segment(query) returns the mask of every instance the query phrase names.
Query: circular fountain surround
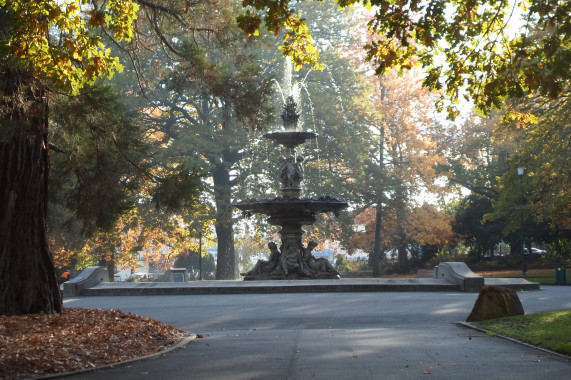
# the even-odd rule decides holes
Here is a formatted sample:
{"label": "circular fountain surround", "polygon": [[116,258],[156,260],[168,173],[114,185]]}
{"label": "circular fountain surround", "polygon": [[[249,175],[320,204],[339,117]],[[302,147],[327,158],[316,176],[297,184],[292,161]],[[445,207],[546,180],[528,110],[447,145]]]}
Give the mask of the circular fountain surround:
{"label": "circular fountain surround", "polygon": [[303,179],[303,157],[296,154],[295,150],[297,146],[317,137],[316,133],[309,131],[296,131],[299,116],[292,96],[287,99],[282,117],[286,131],[271,132],[264,135],[265,138],[285,147],[287,155],[281,158],[281,165],[278,177],[282,184],[281,191],[283,196],[270,199],[251,199],[238,202],[233,206],[243,211],[246,216],[256,213],[267,215],[269,224],[280,226],[281,245],[279,249],[273,241],[268,244],[271,253],[269,261],[259,260],[255,267],[247,273],[243,274],[247,280],[322,278],[339,278],[339,274],[325,258],[315,258],[310,251],[318,244],[312,241],[305,247],[302,242],[303,234],[302,226],[315,224],[317,213],[332,213],[338,217],[339,212],[349,206],[346,201],[327,196],[320,197],[316,199],[308,198],[300,198],[301,192],[301,183]]}

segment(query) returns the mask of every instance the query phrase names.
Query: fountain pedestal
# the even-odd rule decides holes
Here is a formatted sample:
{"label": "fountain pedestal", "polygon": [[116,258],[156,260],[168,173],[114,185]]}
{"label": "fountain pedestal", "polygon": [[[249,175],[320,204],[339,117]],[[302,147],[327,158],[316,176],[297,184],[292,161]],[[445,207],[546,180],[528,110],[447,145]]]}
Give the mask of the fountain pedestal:
{"label": "fountain pedestal", "polygon": [[253,269],[243,275],[245,280],[296,279],[318,278],[323,279],[339,278],[339,274],[326,258],[314,258],[312,251],[318,243],[310,241],[307,246],[303,246],[303,233],[302,226],[315,224],[317,214],[333,212],[336,216],[340,211],[348,206],[346,201],[327,196],[315,199],[309,198],[301,198],[301,183],[303,179],[303,157],[295,153],[296,147],[308,140],[316,138],[316,133],[305,131],[296,131],[298,115],[296,111],[296,106],[292,97],[288,97],[282,117],[286,131],[267,133],[264,137],[286,147],[287,156],[281,158],[281,164],[278,176],[282,184],[281,190],[282,196],[271,199],[262,200],[252,199],[239,202],[234,205],[248,215],[258,213],[270,216],[268,220],[269,224],[280,226],[281,247],[273,242],[268,243],[270,254],[269,260],[259,260]]}

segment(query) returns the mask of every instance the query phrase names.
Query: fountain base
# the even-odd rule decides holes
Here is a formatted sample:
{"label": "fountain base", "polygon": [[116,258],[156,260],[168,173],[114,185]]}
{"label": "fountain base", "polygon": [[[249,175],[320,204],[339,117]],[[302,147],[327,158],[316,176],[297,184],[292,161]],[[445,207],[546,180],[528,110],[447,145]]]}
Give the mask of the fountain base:
{"label": "fountain base", "polygon": [[314,257],[312,251],[318,244],[311,240],[306,247],[302,243],[303,234],[302,225],[314,224],[316,212],[332,212],[336,214],[342,209],[347,207],[347,203],[330,197],[317,199],[292,199],[285,197],[272,200],[252,200],[239,203],[235,205],[246,213],[256,212],[269,215],[268,221],[272,224],[281,226],[280,234],[281,238],[281,245],[279,249],[275,242],[268,243],[270,254],[269,260],[259,260],[251,271],[243,274],[245,280],[280,280],[303,279],[340,279],[340,274],[327,259]]}
{"label": "fountain base", "polygon": [[[246,273],[241,273],[245,281],[282,280],[315,279],[340,279],[340,274],[326,258],[316,258],[311,254],[311,250],[318,244],[310,242],[307,247],[303,247],[299,239],[299,244],[291,245],[294,240],[290,238],[288,245],[282,244],[282,250],[277,249],[277,245],[273,242],[268,243],[271,252],[269,260],[258,260],[253,269]],[[295,247],[301,247],[299,250]]]}
{"label": "fountain base", "polygon": [[243,281],[269,281],[292,280],[302,280],[313,279],[317,280],[326,279],[340,279],[340,274],[324,274],[318,277],[310,277],[294,275],[277,275],[279,274],[262,276],[254,275],[250,275],[247,273],[241,273],[241,276],[244,276]]}

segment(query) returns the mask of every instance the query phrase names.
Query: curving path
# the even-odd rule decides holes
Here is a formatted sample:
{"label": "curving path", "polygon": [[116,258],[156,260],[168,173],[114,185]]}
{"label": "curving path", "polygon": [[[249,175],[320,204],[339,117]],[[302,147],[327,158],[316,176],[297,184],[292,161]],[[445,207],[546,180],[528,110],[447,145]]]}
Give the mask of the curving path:
{"label": "curving path", "polygon": [[[72,375],[70,379],[169,379],[428,379],[569,379],[571,372],[570,360],[498,338],[493,337],[453,324],[466,318],[477,297],[477,293],[434,292],[258,294],[86,297],[64,298],[64,306],[117,309],[151,317],[206,337],[159,358],[87,373]],[[518,293],[526,313],[563,309],[571,309],[571,287],[552,286],[536,291]]]}

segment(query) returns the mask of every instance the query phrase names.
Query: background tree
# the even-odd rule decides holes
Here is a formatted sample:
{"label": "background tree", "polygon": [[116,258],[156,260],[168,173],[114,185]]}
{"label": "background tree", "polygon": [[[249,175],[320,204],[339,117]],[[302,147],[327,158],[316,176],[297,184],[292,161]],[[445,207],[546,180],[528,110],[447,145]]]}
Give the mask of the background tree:
{"label": "background tree", "polygon": [[234,279],[236,274],[233,235],[233,190],[241,181],[238,164],[249,144],[247,128],[261,128],[270,113],[266,104],[270,86],[266,79],[256,76],[260,69],[257,64],[252,62],[248,51],[233,49],[231,45],[220,46],[218,51],[208,50],[188,39],[178,50],[186,53],[166,80],[158,84],[153,95],[154,105],[160,112],[155,116],[149,113],[147,121],[164,133],[164,143],[170,147],[161,160],[172,165],[183,164],[198,168],[208,176],[210,183],[205,183],[205,187],[210,193],[216,215],[216,233],[218,240],[217,279]]}
{"label": "background tree", "polygon": [[[192,251],[189,250],[178,256],[174,263],[174,268],[186,268],[193,279],[198,279],[200,275],[200,271],[202,271],[202,280],[215,280],[216,267],[214,257],[208,253],[204,254],[203,253],[202,262],[200,260],[198,252]],[[200,268],[200,262],[203,265]]]}
{"label": "background tree", "polygon": [[445,175],[448,182],[449,189],[460,197],[460,201],[451,206],[454,217],[453,227],[459,238],[469,249],[469,261],[474,262],[483,259],[486,254],[493,251],[495,245],[508,238],[504,233],[506,222],[505,215],[500,216],[496,221],[490,219],[485,216],[493,210],[493,203],[497,200],[499,193],[499,185],[498,180],[509,168],[508,159],[517,147],[511,134],[500,136],[495,132],[502,119],[502,115],[497,112],[490,113],[487,117],[483,117],[473,112],[469,112],[462,121],[457,120],[456,124],[450,124],[441,134],[436,136],[436,140],[440,149],[444,152],[445,162],[439,165],[439,170]]}
{"label": "background tree", "polygon": [[473,194],[461,200],[455,212],[455,217],[453,225],[454,230],[465,243],[465,244],[471,248],[469,255],[470,259],[473,261],[483,258],[486,253],[492,252],[495,246],[502,240],[503,232],[505,228],[505,219],[500,219],[493,221],[485,221],[483,216],[493,211],[492,204],[492,199],[478,194]]}
{"label": "background tree", "polygon": [[141,176],[151,176],[142,158],[151,151],[151,146],[144,138],[144,132],[141,128],[136,113],[127,109],[118,99],[111,87],[104,85],[96,85],[81,91],[79,96],[63,97],[52,102],[50,135],[52,149],[51,156],[55,174],[50,180],[52,202],[60,204],[71,210],[74,216],[83,223],[84,228],[88,233],[98,228],[109,230],[122,211],[132,208],[136,201],[135,195],[137,190],[141,185]]}
{"label": "background tree", "polygon": [[[569,180],[568,171],[563,163],[569,154],[568,137],[568,96],[564,94],[553,100],[539,95],[522,100],[512,99],[509,107],[501,113],[495,113],[486,118],[470,115],[459,130],[450,130],[444,140],[439,139],[446,152],[446,170],[450,183],[454,186],[460,185],[473,193],[460,203],[460,207],[457,211],[455,229],[467,239],[467,244],[473,248],[473,260],[481,256],[502,240],[510,243],[512,253],[521,252],[520,231],[522,226],[521,215],[521,203],[524,202],[524,240],[530,250],[532,243],[541,244],[552,242],[561,242],[568,230],[567,221],[569,192],[567,191]],[[516,169],[519,165],[526,168],[522,179],[523,199],[519,187],[519,179]],[[560,248],[566,244],[554,243]]]}
{"label": "background tree", "polygon": [[[379,258],[380,266],[379,273],[401,272],[409,267],[409,262],[416,268],[422,268],[438,251],[455,244],[456,240],[456,235],[452,229],[452,219],[432,205],[426,203],[421,206],[413,207],[405,211],[404,215],[399,217],[390,209],[386,209],[383,215],[383,223],[380,235],[384,240],[380,243],[387,250],[382,252],[383,256]],[[376,232],[377,208],[372,205],[355,216],[355,224],[362,226],[352,237],[351,241],[352,247],[368,250],[375,244]],[[405,257],[399,257],[399,250],[394,248],[400,243],[404,245],[407,253]],[[392,253],[390,257],[386,256],[388,252]],[[388,258],[396,264],[389,263]],[[406,258],[407,263],[403,263]]]}
{"label": "background tree", "polygon": [[[567,162],[571,152],[571,124],[569,120],[569,93],[567,89],[562,97],[554,100],[542,96],[538,96],[515,102],[514,108],[521,113],[531,115],[527,118],[517,118],[500,126],[496,134],[501,137],[506,135],[512,136],[517,147],[509,158],[509,169],[499,179],[499,193],[492,212],[488,218],[494,220],[504,216],[506,220],[505,234],[513,233],[521,228],[521,206],[524,210],[524,238],[530,250],[532,242],[553,244],[552,254],[557,254],[560,258],[568,258],[570,254],[568,244],[571,228],[570,217],[571,192],[569,185],[571,181],[571,173]],[[516,168],[519,166],[524,167],[524,176],[518,179]],[[520,194],[520,179],[523,194]]]}
{"label": "background tree", "polygon": [[454,246],[457,241],[457,237],[453,230],[452,223],[452,218],[444,212],[438,209],[435,205],[424,203],[422,206],[414,208],[412,217],[410,218],[411,232],[411,241],[417,244],[422,249],[412,251],[413,260],[415,265],[419,267],[426,265],[440,251]]}
{"label": "background tree", "polygon": [[237,262],[237,266],[240,273],[248,272],[256,264],[257,260],[252,260],[255,258],[260,259],[269,257],[267,245],[268,242],[264,240],[263,229],[256,225],[245,222],[239,226],[235,239]]}
{"label": "background tree", "polygon": [[571,230],[571,222],[569,218],[571,211],[569,184],[571,179],[568,161],[571,151],[571,132],[569,91],[565,91],[565,95],[556,100],[552,100],[539,96],[518,103],[517,107],[523,112],[530,113],[533,117],[527,121],[512,122],[498,129],[498,134],[515,134],[517,148],[510,160],[510,174],[506,173],[501,179],[500,190],[506,190],[519,180],[513,175],[517,166],[525,167],[524,178],[525,193],[528,211],[534,220],[547,222],[552,229]]}
{"label": "background tree", "polygon": [[[376,142],[369,146],[369,161],[365,166],[365,179],[361,185],[361,193],[377,208],[375,247],[388,249],[395,248],[398,252],[400,271],[407,272],[408,240],[406,230],[407,216],[412,216],[415,198],[422,194],[441,191],[435,181],[440,175],[435,168],[444,160],[438,153],[432,135],[440,128],[435,116],[426,111],[430,109],[432,100],[429,94],[421,88],[420,80],[411,73],[403,78],[398,77],[396,72],[380,78],[379,86],[380,90],[375,99],[376,111],[379,115],[379,123],[370,127],[376,129]],[[380,221],[384,214],[392,214],[395,228],[388,245],[384,245],[380,235],[382,228]]]}
{"label": "background tree", "polygon": [[495,131],[501,123],[501,114],[494,113],[484,117],[479,116],[474,112],[469,112],[462,122],[451,124],[435,137],[439,147],[447,160],[439,166],[439,170],[446,175],[451,189],[461,194],[463,189],[494,200],[498,194],[498,180],[509,168],[508,159],[517,147],[511,134],[497,135]]}
{"label": "background tree", "polygon": [[[93,257],[93,265],[97,264],[107,266],[110,276],[115,272],[115,264],[131,262],[134,247],[146,248],[144,244],[134,242],[132,237],[142,234],[133,231],[144,227],[139,221],[149,207],[167,220],[173,212],[193,208],[196,202],[200,188],[200,173],[175,168],[171,170],[159,170],[151,168],[149,158],[157,154],[161,147],[150,131],[144,129],[138,114],[123,104],[110,86],[98,84],[81,91],[78,96],[57,98],[52,104],[51,116],[52,175],[50,179],[50,212],[57,210],[57,215],[66,215],[65,219],[50,218],[50,236],[54,237],[56,233],[68,236],[65,229],[81,223],[81,230],[74,232],[75,236],[64,244],[59,243],[51,248],[76,253],[68,264],[75,270],[78,255],[86,254]],[[165,232],[168,236],[170,223],[161,222]],[[155,210],[155,205],[164,211]],[[118,257],[123,253],[127,258]]]}

